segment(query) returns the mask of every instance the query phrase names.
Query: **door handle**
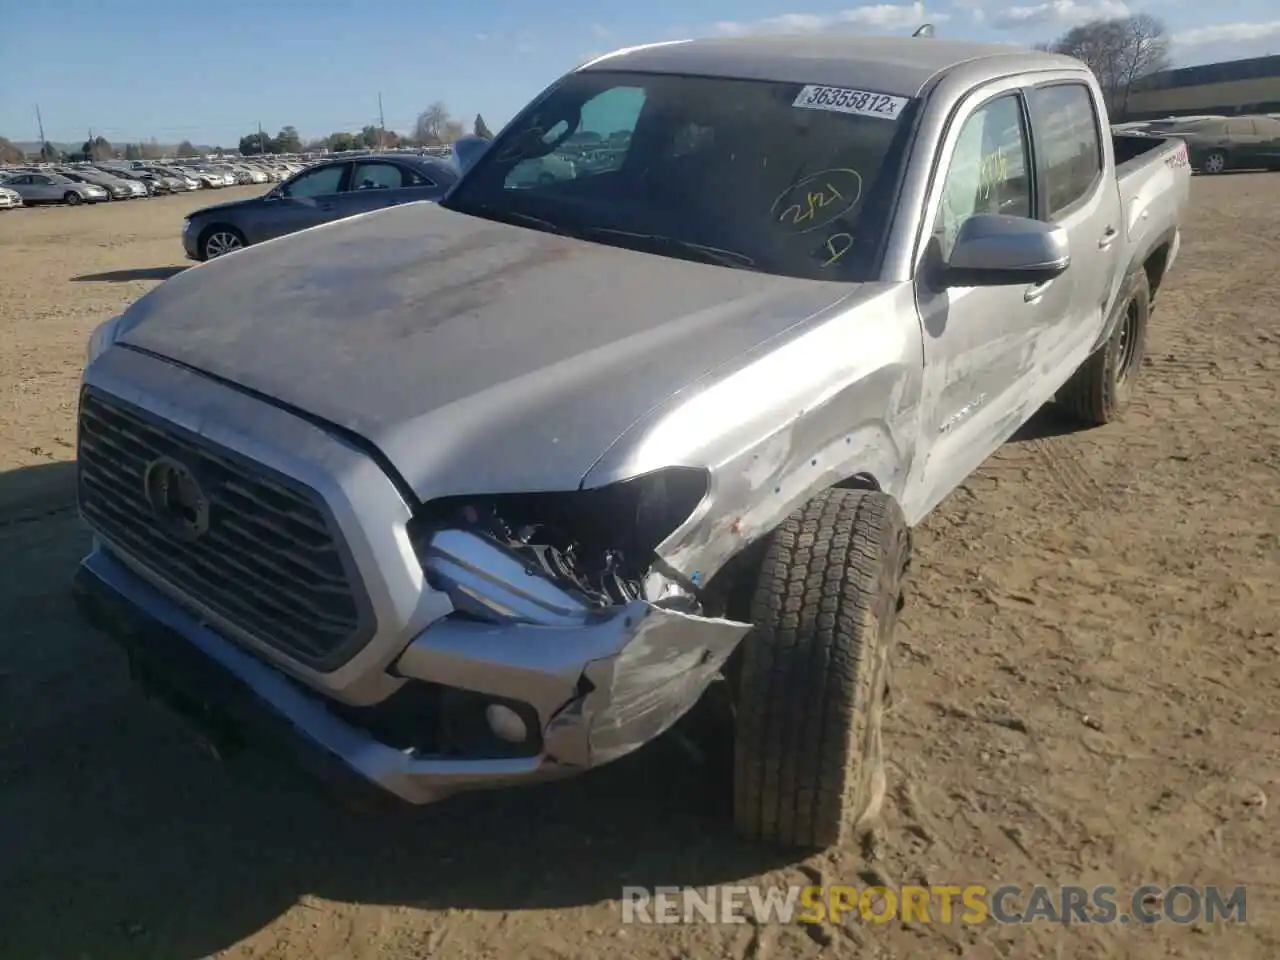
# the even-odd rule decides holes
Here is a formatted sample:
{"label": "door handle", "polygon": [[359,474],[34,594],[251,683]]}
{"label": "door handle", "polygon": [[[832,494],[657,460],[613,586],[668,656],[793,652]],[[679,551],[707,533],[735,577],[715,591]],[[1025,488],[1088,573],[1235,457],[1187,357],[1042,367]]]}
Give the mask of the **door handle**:
{"label": "door handle", "polygon": [[1104,250],[1110,247],[1118,235],[1118,232],[1112,227],[1108,227],[1103,234],[1102,237],[1098,242],[1098,248]]}
{"label": "door handle", "polygon": [[1038,301],[1043,295],[1052,283],[1052,280],[1047,280],[1040,283],[1029,285],[1024,292],[1024,302],[1031,303]]}

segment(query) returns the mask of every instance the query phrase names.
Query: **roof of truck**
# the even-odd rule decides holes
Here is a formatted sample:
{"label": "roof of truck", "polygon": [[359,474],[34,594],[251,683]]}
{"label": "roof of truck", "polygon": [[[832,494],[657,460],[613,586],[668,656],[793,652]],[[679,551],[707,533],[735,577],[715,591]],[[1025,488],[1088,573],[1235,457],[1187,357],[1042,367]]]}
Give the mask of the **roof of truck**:
{"label": "roof of truck", "polygon": [[900,96],[915,97],[934,76],[960,65],[978,60],[999,61],[999,73],[1081,66],[1076,60],[1058,55],[1002,44],[905,37],[838,35],[785,35],[679,40],[621,49],[592,60],[578,70],[622,70],[851,87]]}

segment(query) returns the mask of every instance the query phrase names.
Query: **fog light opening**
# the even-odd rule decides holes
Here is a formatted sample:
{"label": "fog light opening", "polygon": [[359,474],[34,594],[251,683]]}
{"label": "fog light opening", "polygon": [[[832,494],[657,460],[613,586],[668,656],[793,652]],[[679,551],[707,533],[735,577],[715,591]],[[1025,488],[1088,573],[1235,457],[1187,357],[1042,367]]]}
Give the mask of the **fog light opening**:
{"label": "fog light opening", "polygon": [[506,742],[514,744],[522,744],[528,739],[528,729],[525,722],[516,711],[504,705],[494,703],[487,706],[485,710],[485,717],[490,729],[495,736]]}

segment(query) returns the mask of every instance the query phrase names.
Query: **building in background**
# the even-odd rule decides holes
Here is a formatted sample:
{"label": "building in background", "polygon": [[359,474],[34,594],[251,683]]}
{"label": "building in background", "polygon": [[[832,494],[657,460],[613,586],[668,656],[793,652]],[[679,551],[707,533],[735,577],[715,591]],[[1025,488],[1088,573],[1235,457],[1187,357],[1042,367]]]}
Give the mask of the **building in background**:
{"label": "building in background", "polygon": [[1280,54],[1162,71],[1147,77],[1135,84],[1130,93],[1123,119],[1129,121],[1157,119],[1178,115],[1230,115],[1280,112]]}

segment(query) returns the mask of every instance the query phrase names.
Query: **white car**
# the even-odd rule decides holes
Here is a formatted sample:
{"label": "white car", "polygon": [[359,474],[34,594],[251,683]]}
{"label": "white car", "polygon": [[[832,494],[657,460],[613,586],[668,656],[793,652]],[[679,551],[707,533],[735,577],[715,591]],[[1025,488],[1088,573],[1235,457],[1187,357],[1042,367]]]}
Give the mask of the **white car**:
{"label": "white car", "polygon": [[560,181],[576,179],[577,168],[573,161],[561,156],[551,154],[522,161],[511,170],[507,178],[507,187],[524,188],[546,185]]}
{"label": "white car", "polygon": [[16,191],[0,186],[0,209],[10,209],[24,206],[22,198]]}

